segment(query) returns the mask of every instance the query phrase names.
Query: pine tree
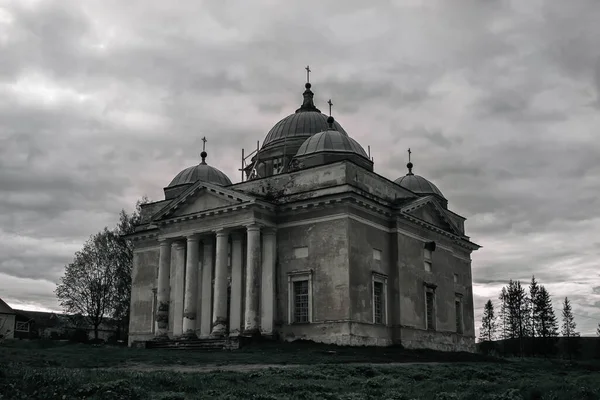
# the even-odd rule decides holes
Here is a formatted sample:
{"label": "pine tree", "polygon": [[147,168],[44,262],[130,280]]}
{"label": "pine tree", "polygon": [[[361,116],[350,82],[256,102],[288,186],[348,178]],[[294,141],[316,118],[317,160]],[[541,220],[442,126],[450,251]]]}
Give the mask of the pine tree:
{"label": "pine tree", "polygon": [[570,359],[572,358],[572,354],[576,352],[576,348],[578,343],[576,339],[580,335],[576,330],[576,325],[570,302],[567,297],[565,297],[562,314],[563,318],[562,330],[562,334],[566,341],[566,349]]}
{"label": "pine tree", "polygon": [[483,314],[482,319],[482,323],[480,331],[480,340],[484,342],[490,342],[494,340],[496,333],[496,329],[497,327],[493,304],[491,300],[488,300],[485,305]]}
{"label": "pine tree", "polygon": [[508,320],[509,322],[508,303],[508,296],[507,292],[506,287],[503,287],[499,296],[499,300],[501,301],[500,312],[501,334],[501,339],[505,340],[511,338],[508,327],[509,325]]}
{"label": "pine tree", "polygon": [[532,278],[529,288],[529,297],[530,319],[530,329],[531,337],[535,338],[538,335],[536,331],[537,326],[539,323],[539,309],[537,306],[539,303],[538,299],[540,288],[534,276]]}
{"label": "pine tree", "polygon": [[567,297],[565,297],[562,314],[563,318],[562,331],[562,335],[568,338],[572,337],[576,337],[580,335],[576,330],[576,324],[574,320],[574,316],[572,312],[572,308],[570,302]]}
{"label": "pine tree", "polygon": [[547,355],[554,346],[554,341],[558,334],[558,322],[554,311],[550,294],[542,284],[539,288],[534,305],[537,312],[535,329],[539,338],[541,338],[543,355]]}

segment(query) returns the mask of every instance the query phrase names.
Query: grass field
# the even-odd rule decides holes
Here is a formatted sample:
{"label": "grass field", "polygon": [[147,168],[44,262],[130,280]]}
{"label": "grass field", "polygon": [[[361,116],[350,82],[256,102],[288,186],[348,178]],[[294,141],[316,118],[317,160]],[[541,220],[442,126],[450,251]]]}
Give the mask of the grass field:
{"label": "grass field", "polygon": [[0,399],[273,399],[478,399],[556,399],[575,400],[600,399],[600,364],[570,363],[532,359],[506,362],[472,355],[409,351],[398,348],[341,348],[311,344],[284,344],[245,348],[230,352],[193,352],[182,350],[149,350],[77,345],[47,345],[42,342],[18,342],[0,347]]}

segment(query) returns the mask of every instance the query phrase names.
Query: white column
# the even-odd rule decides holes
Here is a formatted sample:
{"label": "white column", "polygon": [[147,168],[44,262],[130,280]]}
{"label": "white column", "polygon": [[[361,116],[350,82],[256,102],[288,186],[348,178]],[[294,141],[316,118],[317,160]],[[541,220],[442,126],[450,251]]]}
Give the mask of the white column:
{"label": "white column", "polygon": [[276,230],[272,228],[263,228],[262,253],[261,288],[260,294],[261,296],[260,306],[261,334],[267,336],[272,336],[275,313],[275,273],[276,251]]}
{"label": "white column", "polygon": [[232,234],[231,275],[231,287],[230,310],[230,319],[229,323],[230,329],[230,336],[238,336],[242,327],[242,301],[243,261],[243,234],[236,232]]}
{"label": "white column", "polygon": [[159,260],[158,282],[157,295],[157,302],[158,302],[155,321],[156,321],[155,334],[156,337],[166,338],[168,331],[169,302],[170,298],[170,284],[169,280],[171,256],[171,242],[167,240],[160,241]]}
{"label": "white column", "polygon": [[259,309],[260,277],[260,227],[255,224],[247,226],[247,252],[246,275],[245,319],[244,330],[244,334],[249,335],[253,335],[258,333],[259,317],[258,313]]}
{"label": "white column", "polygon": [[201,291],[202,301],[200,335],[202,337],[209,337],[211,332],[212,312],[212,286],[213,264],[213,247],[214,241],[212,236],[203,238],[203,252],[202,275],[202,287]]}
{"label": "white column", "polygon": [[177,241],[175,247],[175,260],[173,286],[172,288],[174,301],[173,306],[173,316],[174,320],[173,327],[173,337],[181,336],[183,332],[184,293],[185,285],[185,265],[186,257],[185,253],[186,249],[186,245],[184,241]]}
{"label": "white column", "polygon": [[190,337],[196,337],[195,331],[197,308],[198,284],[199,235],[192,235],[187,237],[186,271],[185,276],[185,294],[184,301],[183,324],[183,335]]}
{"label": "white column", "polygon": [[227,325],[227,301],[228,271],[227,267],[228,255],[228,241],[229,235],[226,230],[221,229],[216,232],[216,246],[215,269],[214,299],[213,308],[213,313],[212,336],[222,336],[226,333]]}

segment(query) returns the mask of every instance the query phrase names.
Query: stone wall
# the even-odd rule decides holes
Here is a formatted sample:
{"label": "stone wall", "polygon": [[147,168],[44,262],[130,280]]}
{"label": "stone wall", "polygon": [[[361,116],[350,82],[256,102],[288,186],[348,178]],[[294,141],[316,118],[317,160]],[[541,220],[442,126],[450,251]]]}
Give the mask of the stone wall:
{"label": "stone wall", "polygon": [[288,274],[292,272],[312,270],[313,316],[313,322],[336,321],[347,321],[349,317],[348,272],[348,219],[339,219],[334,221],[319,222],[279,229],[277,235],[278,244],[277,255],[278,259],[277,268],[277,325],[281,326],[280,333],[284,336],[293,331],[312,332],[316,334],[320,331],[317,324],[288,324]]}

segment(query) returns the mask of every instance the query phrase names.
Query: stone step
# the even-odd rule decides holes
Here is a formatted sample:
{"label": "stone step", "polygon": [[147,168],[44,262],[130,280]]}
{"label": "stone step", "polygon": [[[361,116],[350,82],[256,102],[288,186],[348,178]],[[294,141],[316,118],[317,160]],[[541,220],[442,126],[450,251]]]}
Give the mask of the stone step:
{"label": "stone step", "polygon": [[211,338],[205,339],[173,339],[157,341],[147,341],[144,346],[149,349],[163,348],[164,349],[186,349],[209,350],[236,349],[240,347],[239,340],[235,339]]}

